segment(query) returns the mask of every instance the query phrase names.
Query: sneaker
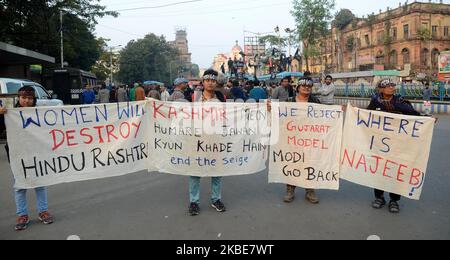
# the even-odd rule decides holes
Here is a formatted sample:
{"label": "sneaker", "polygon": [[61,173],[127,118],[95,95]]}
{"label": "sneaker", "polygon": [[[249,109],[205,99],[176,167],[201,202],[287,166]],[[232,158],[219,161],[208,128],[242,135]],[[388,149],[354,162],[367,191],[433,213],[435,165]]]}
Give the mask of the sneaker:
{"label": "sneaker", "polygon": [[41,212],[43,213],[39,213],[39,219],[43,224],[48,225],[53,223],[54,221],[53,217],[47,212]]}
{"label": "sneaker", "polygon": [[378,198],[372,203],[372,207],[376,209],[380,209],[384,207],[385,204],[386,206],[386,200],[383,198]]}
{"label": "sneaker", "polygon": [[19,218],[18,216],[17,222],[15,226],[15,230],[18,231],[22,231],[26,229],[27,229],[28,225],[30,221],[28,216],[20,216]]}
{"label": "sneaker", "polygon": [[189,214],[192,216],[196,216],[200,214],[200,208],[198,204],[196,203],[191,203],[189,207]]}
{"label": "sneaker", "polygon": [[217,212],[225,212],[226,210],[226,208],[224,204],[219,200],[217,200],[217,201],[211,204],[211,206],[215,209],[216,209]]}
{"label": "sneaker", "polygon": [[400,208],[398,203],[395,201],[390,201],[389,206],[389,212],[396,214],[400,212]]}

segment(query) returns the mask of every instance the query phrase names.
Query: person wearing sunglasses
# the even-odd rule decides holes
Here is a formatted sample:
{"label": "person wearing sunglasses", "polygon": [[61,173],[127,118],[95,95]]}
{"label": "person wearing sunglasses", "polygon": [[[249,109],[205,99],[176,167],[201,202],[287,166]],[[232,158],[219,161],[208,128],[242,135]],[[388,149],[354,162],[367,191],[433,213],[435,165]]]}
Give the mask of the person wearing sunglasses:
{"label": "person wearing sunglasses", "polygon": [[[297,102],[314,103],[319,104],[321,103],[318,98],[317,98],[312,94],[313,82],[310,77],[305,77],[300,79],[296,89],[296,96],[293,102]],[[284,202],[289,203],[293,202],[295,198],[295,192],[296,186],[287,185],[287,193],[284,198]],[[316,194],[314,189],[306,189],[305,199],[313,204],[318,204],[319,200]]]}
{"label": "person wearing sunglasses", "polygon": [[[409,101],[405,99],[400,95],[396,95],[396,83],[390,79],[385,79],[378,82],[378,87],[379,93],[374,96],[371,101],[367,109],[370,110],[376,110],[391,113],[416,116],[422,116],[418,111],[416,111]],[[386,205],[386,201],[384,197],[384,191],[375,189],[375,200],[372,204],[372,207],[376,209],[381,209]],[[398,203],[402,197],[400,195],[391,193],[390,195],[389,210],[392,213],[400,213],[400,208]]]}

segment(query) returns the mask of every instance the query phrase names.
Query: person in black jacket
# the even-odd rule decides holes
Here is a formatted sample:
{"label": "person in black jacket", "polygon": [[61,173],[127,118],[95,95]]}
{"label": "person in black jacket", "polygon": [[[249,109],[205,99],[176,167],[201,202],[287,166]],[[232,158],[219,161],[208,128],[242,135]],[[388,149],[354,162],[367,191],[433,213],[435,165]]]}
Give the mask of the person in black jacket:
{"label": "person in black jacket", "polygon": [[[379,93],[374,96],[371,101],[367,109],[370,110],[376,110],[391,113],[408,115],[417,116],[422,116],[419,112],[415,110],[409,101],[405,99],[401,96],[395,94],[396,90],[396,84],[392,80],[388,79],[384,79],[379,82],[377,88],[378,86]],[[386,205],[386,201],[384,197],[384,191],[375,189],[375,200],[372,204],[372,207],[376,209],[381,209]],[[390,193],[389,211],[392,213],[400,213],[400,208],[398,202],[401,198],[399,194]]]}

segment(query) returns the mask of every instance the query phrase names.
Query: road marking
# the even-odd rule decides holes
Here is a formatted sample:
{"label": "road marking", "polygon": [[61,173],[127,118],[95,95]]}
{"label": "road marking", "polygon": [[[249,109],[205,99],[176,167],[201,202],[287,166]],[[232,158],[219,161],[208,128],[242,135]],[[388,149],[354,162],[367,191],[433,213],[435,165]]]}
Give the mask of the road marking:
{"label": "road marking", "polygon": [[67,240],[81,240],[81,238],[77,235],[71,235],[67,237]]}
{"label": "road marking", "polygon": [[368,237],[367,240],[370,241],[378,241],[382,239],[378,236],[376,235],[372,235]]}

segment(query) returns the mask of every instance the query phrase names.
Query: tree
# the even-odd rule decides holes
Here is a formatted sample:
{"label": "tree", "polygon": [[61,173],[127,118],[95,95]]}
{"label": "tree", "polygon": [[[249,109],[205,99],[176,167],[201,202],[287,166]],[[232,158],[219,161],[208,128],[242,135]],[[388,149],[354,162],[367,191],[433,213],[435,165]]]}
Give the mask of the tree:
{"label": "tree", "polygon": [[[371,43],[368,45],[372,45],[373,43],[373,32],[374,26],[377,21],[376,16],[373,12],[372,14],[369,14],[365,22],[368,27],[369,27],[370,31],[370,39]],[[371,48],[371,57],[375,57],[375,53],[374,52],[375,48]]]}
{"label": "tree", "polygon": [[[64,31],[64,60],[68,62],[70,66],[79,68],[85,70],[91,70],[92,65],[94,65],[99,58],[102,51],[102,46],[100,46],[98,41],[89,29],[89,25],[84,21],[73,15],[67,14],[64,19],[68,25]],[[59,47],[50,50],[50,54],[59,57]]]}
{"label": "tree", "polygon": [[333,25],[340,30],[342,30],[348,25],[353,22],[356,17],[355,16],[349,9],[341,9],[335,16],[335,18],[333,22]]}
{"label": "tree", "polygon": [[[354,29],[358,24],[358,20],[354,14],[348,9],[341,9],[335,16],[335,18],[332,23],[335,28],[337,28],[336,33],[339,40],[342,36],[342,32],[350,23]],[[352,40],[349,37],[346,46],[349,51],[353,51],[353,50],[355,46],[354,37]],[[342,56],[343,50],[343,45],[338,43],[337,46],[339,52],[338,55],[339,55],[338,60],[338,71],[340,68],[340,61]],[[351,42],[351,44],[348,43],[349,39]]]}
{"label": "tree", "polygon": [[200,76],[200,69],[198,65],[196,64],[192,64],[191,69],[191,75],[196,78]]}
{"label": "tree", "polygon": [[279,37],[275,35],[267,35],[259,38],[260,43],[262,44],[266,44],[270,46],[270,48],[274,48],[275,47],[277,48],[282,47],[286,47],[288,38],[284,37]]}
{"label": "tree", "polygon": [[180,60],[178,50],[172,45],[167,42],[163,36],[159,37],[153,34],[148,34],[142,39],[134,40],[129,42],[126,47],[122,50],[119,65],[120,63],[120,69],[118,76],[121,81],[125,83],[130,83],[139,81],[154,80],[160,81],[168,85],[172,84],[171,72],[181,71],[183,69],[178,61]]}
{"label": "tree", "polygon": [[420,27],[419,29],[418,27],[417,34],[418,36],[421,41],[428,41],[432,39],[432,35],[429,29],[425,27]]}
{"label": "tree", "polygon": [[44,0],[23,1],[11,0],[0,0],[0,39],[8,43],[49,55],[55,57],[60,57],[60,10],[64,13],[63,20],[65,59],[71,66],[81,68],[87,70],[94,64],[99,55],[99,50],[97,43],[93,34],[93,30],[98,18],[108,15],[117,16],[117,13],[104,11],[106,7],[96,4],[99,0],[92,1],[82,0],[67,0],[63,1],[55,0]]}
{"label": "tree", "polygon": [[294,7],[291,13],[295,18],[297,25],[297,31],[302,42],[305,50],[303,54],[307,65],[307,70],[309,70],[309,58],[317,53],[313,50],[319,39],[323,38],[328,32],[330,21],[332,17],[331,10],[333,9],[335,4],[334,0],[294,0]]}
{"label": "tree", "polygon": [[384,52],[386,55],[385,65],[386,64],[388,65],[384,66],[388,69],[391,69],[393,65],[392,63],[391,65],[391,54],[392,46],[391,46],[393,41],[392,32],[392,24],[390,20],[387,20],[384,25],[383,42],[384,48]]}
{"label": "tree", "polygon": [[[430,60],[430,64],[432,64],[432,58],[431,41],[433,38],[433,36],[430,30],[426,27],[425,27],[421,26],[423,27],[418,28],[417,33],[419,40],[420,38],[421,45],[425,45],[428,40],[429,47],[428,52],[430,53],[430,57],[426,57],[422,56],[425,54],[422,54],[422,46],[421,49],[421,59],[425,59],[425,62],[427,58],[431,59]],[[432,73],[432,69],[430,67],[430,73]],[[427,62],[423,63],[426,65]]]}
{"label": "tree", "polygon": [[[107,42],[109,39],[100,38],[96,40],[100,50],[100,56],[96,62],[92,67],[92,72],[96,75],[98,80],[104,81],[109,78],[112,70],[114,76],[119,71],[119,67],[120,53],[112,52],[108,47]],[[112,60],[112,68],[111,65],[111,58]]]}

